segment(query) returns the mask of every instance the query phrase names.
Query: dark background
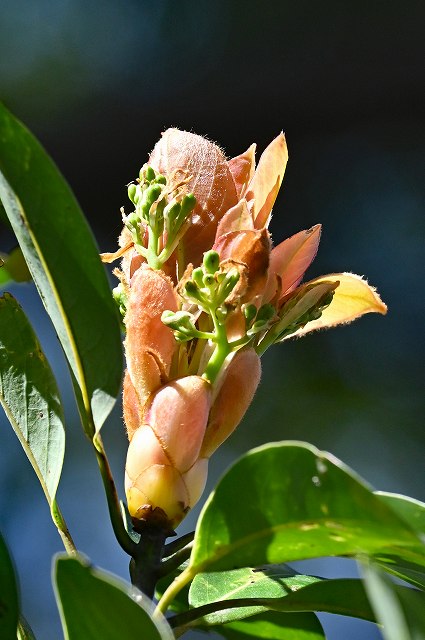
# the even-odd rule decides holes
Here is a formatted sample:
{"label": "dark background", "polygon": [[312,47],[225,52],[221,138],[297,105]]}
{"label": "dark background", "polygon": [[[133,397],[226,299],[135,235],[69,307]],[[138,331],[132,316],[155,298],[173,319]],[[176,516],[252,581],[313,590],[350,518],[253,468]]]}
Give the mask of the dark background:
{"label": "dark background", "polygon": [[[265,355],[262,385],[243,425],[212,461],[211,482],[244,450],[268,440],[291,439],[306,440],[337,455],[379,489],[405,493],[425,500],[423,379],[424,263],[423,170],[425,153],[423,40],[425,4],[411,0],[225,2],[74,0],[36,1],[4,0],[0,6],[0,98],[41,140],[72,186],[90,222],[102,251],[114,251],[120,227],[119,207],[127,203],[125,184],[135,177],[162,130],[172,125],[206,135],[220,144],[232,157],[256,141],[260,152],[282,128],[287,134],[290,160],[271,226],[276,241],[319,222],[323,224],[322,244],[308,276],[344,270],[366,275],[389,306],[388,317],[367,316],[354,324],[276,347]],[[61,634],[49,579],[51,556],[61,548],[41,492],[5,418],[0,416],[0,527],[13,553],[20,578],[24,612],[40,639],[52,640]],[[78,546],[98,565],[127,577],[126,559],[113,540],[94,458],[80,430],[66,370],[57,342],[31,284],[11,287],[30,315],[61,382],[68,421],[67,456],[58,498]],[[103,430],[121,493],[126,444],[118,408]],[[378,639],[380,633],[370,624],[325,615],[324,623],[330,639]],[[309,570],[335,575],[353,575],[352,562],[309,563]],[[2,236],[0,251],[11,249],[10,237]],[[189,530],[195,520],[187,520],[180,529]]]}

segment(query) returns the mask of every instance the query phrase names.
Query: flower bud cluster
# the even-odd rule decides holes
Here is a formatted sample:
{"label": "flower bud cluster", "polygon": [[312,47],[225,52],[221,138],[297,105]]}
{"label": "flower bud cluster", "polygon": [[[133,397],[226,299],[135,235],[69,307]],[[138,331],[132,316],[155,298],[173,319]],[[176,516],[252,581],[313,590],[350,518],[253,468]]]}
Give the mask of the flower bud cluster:
{"label": "flower bud cluster", "polygon": [[369,311],[386,312],[386,307],[367,282],[350,273],[330,274],[303,284],[302,279],[318,249],[321,225],[299,232],[273,248],[267,227],[286,166],[287,152],[283,133],[270,143],[255,168],[255,145],[229,161],[216,144],[190,133],[169,129],[155,147],[147,164],[142,167],[137,181],[128,186],[128,196],[136,209],[123,218],[124,228],[120,238],[121,249],[104,260],[122,257],[121,270],[115,270],[121,282],[114,291],[126,331],[125,346],[127,367],[123,392],[124,417],[130,442],[126,467],[126,490],[129,512],[139,527],[145,522],[172,530],[199,499],[206,481],[209,458],[238,425],[253,398],[261,373],[259,356],[272,344],[320,328],[350,321]]}

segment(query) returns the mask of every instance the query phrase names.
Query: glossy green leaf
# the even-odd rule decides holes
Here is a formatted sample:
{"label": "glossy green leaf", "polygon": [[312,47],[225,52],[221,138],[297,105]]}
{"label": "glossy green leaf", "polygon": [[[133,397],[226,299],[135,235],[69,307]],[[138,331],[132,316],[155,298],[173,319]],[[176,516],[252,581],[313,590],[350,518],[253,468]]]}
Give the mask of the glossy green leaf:
{"label": "glossy green leaf", "polygon": [[425,547],[411,528],[402,520],[338,459],[307,444],[290,442],[285,442],[260,447],[243,456],[225,475],[207,501],[199,518],[190,565],[186,577],[205,571],[215,571],[262,564],[287,562],[321,556],[355,556],[360,553],[375,555],[384,561],[388,554],[425,567]]}
{"label": "glossy green leaf", "polygon": [[425,503],[421,502],[420,501],[403,495],[386,492],[375,492],[379,499],[396,512],[399,517],[406,521],[410,527],[414,529],[425,541]]}
{"label": "glossy green leaf", "polygon": [[228,640],[245,640],[248,638],[263,638],[269,640],[323,640],[325,637],[321,624],[314,614],[306,613],[291,613],[291,614],[269,611],[258,615],[246,621],[241,621],[222,626],[218,631],[223,636]]}
{"label": "glossy green leaf", "polygon": [[13,564],[5,543],[0,534],[0,637],[3,640],[16,640],[18,620],[19,618],[19,606],[18,591]]}
{"label": "glossy green leaf", "polygon": [[[401,518],[411,527],[416,531],[422,541],[425,541],[425,504],[415,499],[397,494],[382,492],[376,492],[376,495]],[[379,564],[386,570],[395,575],[418,587],[425,589],[425,568],[418,564],[396,556],[387,555]]]}
{"label": "glossy green leaf", "polygon": [[54,499],[62,468],[65,444],[64,418],[59,393],[54,376],[33,330],[17,301],[10,294],[6,293],[0,299],[0,401],[11,424],[23,448],[38,477],[50,506]]}
{"label": "glossy green leaf", "polygon": [[133,640],[137,638],[145,640],[170,640],[174,637],[164,618],[152,619],[153,606],[138,592],[132,594],[132,588],[113,576],[88,565],[83,558],[57,557],[55,569],[55,579],[56,595],[66,640]]}
{"label": "glossy green leaf", "polygon": [[31,280],[31,276],[21,250],[20,247],[17,247],[8,254],[0,253],[0,287],[2,287],[9,282],[26,282]]}
{"label": "glossy green leaf", "polygon": [[120,387],[122,364],[122,350],[119,321],[104,268],[100,261],[95,241],[71,190],[50,158],[28,130],[0,104],[0,197],[40,295],[53,323],[71,368],[79,406],[86,432],[90,435],[100,428],[113,406]]}
{"label": "glossy green leaf", "polygon": [[365,561],[363,567],[365,586],[377,619],[383,627],[382,633],[385,640],[423,640],[425,636],[425,594],[415,589],[408,589],[395,584],[388,576],[372,563]]}
{"label": "glossy green leaf", "polygon": [[[319,611],[361,618],[374,622],[374,616],[365,593],[361,580],[351,579],[338,579],[328,580],[306,575],[295,575],[289,576],[280,570],[278,564],[260,569],[243,569],[205,574],[200,574],[194,578],[190,591],[190,602],[193,607],[200,607],[212,602],[217,605],[217,610],[202,617],[197,624],[207,624],[211,625],[222,624],[238,619],[242,619],[268,609],[288,612]],[[242,603],[241,599],[245,600],[244,605],[230,609],[219,609],[219,601],[227,601],[236,599]],[[252,606],[247,606],[250,600],[252,600]],[[195,610],[191,610],[192,616]]]}
{"label": "glossy green leaf", "polygon": [[[306,585],[320,580],[320,578],[297,574],[284,565],[269,565],[264,567],[235,569],[230,571],[198,574],[192,582],[189,593],[189,601],[192,608],[220,601],[258,598],[266,600],[278,600],[299,589]],[[202,620],[209,624],[221,624],[254,615],[263,611],[268,606],[259,604],[255,606],[244,606],[231,609],[218,610],[213,613],[203,616]]]}

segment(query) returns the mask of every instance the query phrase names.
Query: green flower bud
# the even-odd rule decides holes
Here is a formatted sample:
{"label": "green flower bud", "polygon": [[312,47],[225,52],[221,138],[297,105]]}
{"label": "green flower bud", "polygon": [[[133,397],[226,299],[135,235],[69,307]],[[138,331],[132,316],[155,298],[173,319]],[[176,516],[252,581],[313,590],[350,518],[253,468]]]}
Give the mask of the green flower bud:
{"label": "green flower bud", "polygon": [[148,182],[152,182],[155,179],[156,175],[154,170],[151,166],[147,165],[144,165],[144,180]]}
{"label": "green flower bud", "polygon": [[203,287],[204,285],[204,273],[202,267],[198,267],[192,271],[192,278],[195,283],[196,283],[198,287]]}
{"label": "green flower bud", "polygon": [[196,283],[191,280],[190,280],[186,282],[184,287],[185,291],[188,296],[197,300],[199,299],[199,289]]}
{"label": "green flower bud", "polygon": [[247,325],[249,326],[256,316],[257,314],[257,309],[255,305],[253,304],[247,304],[242,306]]}
{"label": "green flower bud", "polygon": [[196,204],[196,199],[194,195],[190,193],[184,196],[181,202],[181,216],[184,216],[185,219],[194,208]]}
{"label": "green flower bud", "polygon": [[137,199],[138,201],[137,194],[137,186],[133,183],[131,183],[128,187],[128,196],[131,201],[135,204],[137,204]]}
{"label": "green flower bud", "polygon": [[204,275],[203,276],[203,286],[207,287],[211,287],[215,282],[215,279],[213,275],[211,274],[206,274]]}
{"label": "green flower bud", "polygon": [[219,267],[219,260],[220,262],[219,254],[215,251],[211,250],[205,253],[204,252],[203,263],[206,271],[210,274],[215,274]]}
{"label": "green flower bud", "polygon": [[160,184],[165,185],[167,181],[165,176],[161,174],[158,174],[154,180],[154,182]]}

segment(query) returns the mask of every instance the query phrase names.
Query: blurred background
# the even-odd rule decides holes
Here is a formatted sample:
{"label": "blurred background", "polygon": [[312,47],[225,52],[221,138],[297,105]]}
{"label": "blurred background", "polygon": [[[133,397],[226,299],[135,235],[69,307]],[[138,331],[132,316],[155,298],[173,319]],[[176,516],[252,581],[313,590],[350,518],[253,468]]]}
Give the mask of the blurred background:
{"label": "blurred background", "polygon": [[[54,0],[3,0],[0,6],[0,99],[30,128],[48,150],[72,186],[96,236],[101,251],[114,251],[120,227],[120,206],[127,205],[126,184],[135,178],[162,130],[174,125],[217,141],[231,157],[257,141],[260,152],[282,128],[287,134],[290,160],[271,226],[276,242],[319,221],[324,225],[320,250],[308,277],[344,270],[366,275],[390,308],[387,317],[367,316],[354,324],[276,347],[265,355],[262,384],[243,424],[212,461],[210,488],[223,470],[245,450],[270,440],[291,439],[309,441],[341,458],[376,488],[425,499],[424,366],[424,195],[423,170],[425,153],[423,35],[425,4],[416,0],[235,1]],[[50,581],[51,557],[62,549],[41,490],[3,413],[0,417],[0,528],[13,554],[20,580],[23,609],[39,640],[60,638],[60,625]],[[127,579],[127,560],[113,538],[95,460],[80,428],[67,371],[58,343],[32,284],[8,287],[28,312],[58,377],[67,414],[67,453],[58,499],[78,546],[93,562]],[[121,494],[126,445],[119,404],[102,431]],[[373,625],[340,617],[320,616],[329,638],[377,640],[381,635]],[[352,575],[356,568],[346,561],[309,563],[309,571],[335,576]],[[14,240],[2,233],[0,251],[11,250]],[[181,525],[181,533],[193,528],[197,511]]]}

